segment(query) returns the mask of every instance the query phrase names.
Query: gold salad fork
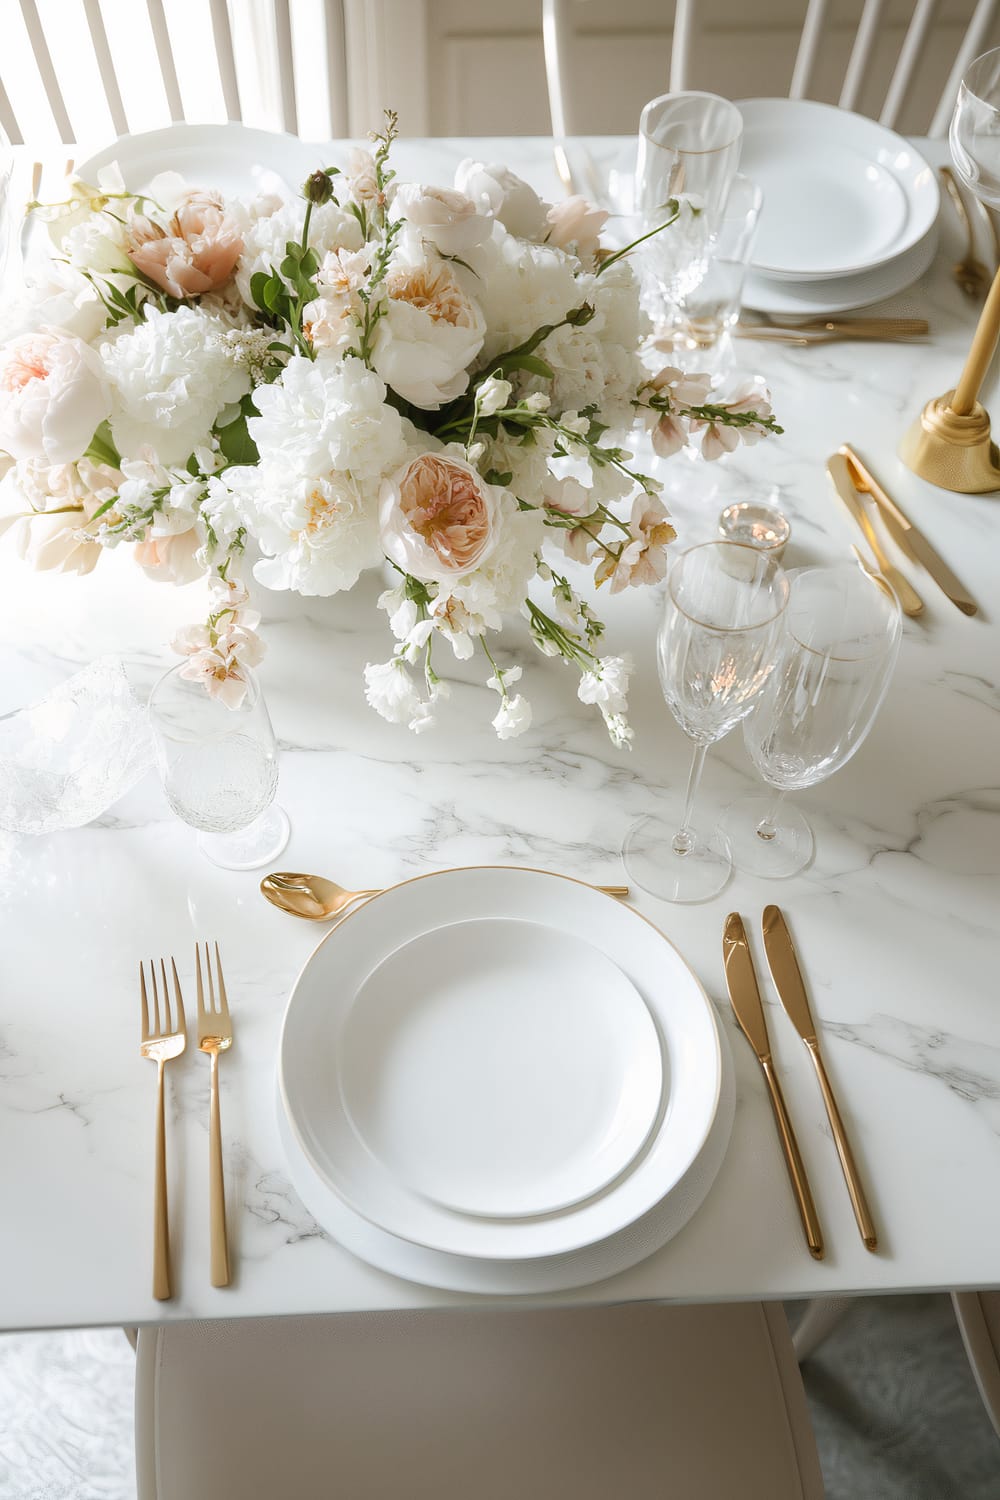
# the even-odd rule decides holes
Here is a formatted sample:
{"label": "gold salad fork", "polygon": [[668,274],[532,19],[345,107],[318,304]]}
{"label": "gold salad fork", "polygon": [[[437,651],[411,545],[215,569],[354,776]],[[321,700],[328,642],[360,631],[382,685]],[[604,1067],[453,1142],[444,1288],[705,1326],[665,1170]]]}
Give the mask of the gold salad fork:
{"label": "gold salad fork", "polygon": [[151,1024],[144,969],[140,962],[141,1022],[141,1056],[156,1061],[158,1068],[154,1212],[154,1243],[153,1296],[160,1301],[172,1296],[170,1270],[164,1099],[164,1063],[182,1054],[186,1045],[186,1022],[182,997],[175,962],[171,959],[175,1001],[175,1012],[172,1021],[165,963],[161,957],[160,966],[162,981],[162,1019],[155,960],[149,961],[152,998],[152,1020]]}
{"label": "gold salad fork", "polygon": [[219,1096],[218,1068],[219,1054],[232,1046],[233,1034],[218,944],[215,942],[216,978],[214,982],[208,945],[204,944],[209,1000],[205,1003],[200,947],[196,942],[197,1018],[199,1050],[209,1054],[211,1061],[210,1144],[210,1192],[211,1284],[217,1288],[230,1284],[230,1270],[226,1215]]}

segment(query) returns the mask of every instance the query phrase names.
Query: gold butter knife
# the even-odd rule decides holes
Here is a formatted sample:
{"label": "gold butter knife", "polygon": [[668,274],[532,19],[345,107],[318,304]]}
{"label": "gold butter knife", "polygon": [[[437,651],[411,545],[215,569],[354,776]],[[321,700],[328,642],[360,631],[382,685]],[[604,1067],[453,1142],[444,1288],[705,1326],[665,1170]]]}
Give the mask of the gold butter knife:
{"label": "gold butter knife", "polygon": [[957,608],[969,617],[978,614],[978,606],[964,586],[926,538],[885,491],[852,447],[844,443],[838,451],[846,458],[855,488],[872,496],[893,538],[906,553],[919,563]]}
{"label": "gold butter knife", "polygon": [[767,1085],[781,1143],[810,1254],[819,1261],[824,1257],[823,1237],[806,1172],[773,1063],[766,1023],[749,946],[742,918],[738,913],[731,913],[726,920],[723,942],[723,950],[728,993],[737,1021],[758,1059]]}
{"label": "gold butter knife", "polygon": [[873,1252],[878,1248],[877,1234],[846,1132],[820,1051],[819,1039],[806,994],[796,953],[783,914],[776,905],[767,905],[762,916],[762,934],[771,974],[783,1008],[805,1044],[814,1065],[859,1230],[866,1249]]}
{"label": "gold butter knife", "polygon": [[842,450],[827,460],[827,471],[842,502],[863,533],[874,555],[876,564],[882,576],[894,592],[904,613],[911,617],[921,614],[924,608],[923,600],[906,578],[889,560],[882,547],[864,502],[857,492],[848,460]]}

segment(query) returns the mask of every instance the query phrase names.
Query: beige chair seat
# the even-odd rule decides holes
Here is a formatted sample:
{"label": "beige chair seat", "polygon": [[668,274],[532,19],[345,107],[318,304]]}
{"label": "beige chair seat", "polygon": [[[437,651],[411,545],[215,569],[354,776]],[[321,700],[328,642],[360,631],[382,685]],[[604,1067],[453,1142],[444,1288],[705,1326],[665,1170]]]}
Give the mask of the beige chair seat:
{"label": "beige chair seat", "polygon": [[747,1303],[716,1307],[667,1307],[655,1304],[573,1309],[482,1309],[190,1323],[139,1330],[136,1388],[137,1500],[412,1500],[786,1500],[812,1500],[824,1492],[801,1379],[781,1306]]}
{"label": "beige chair seat", "polygon": [[952,1299],[962,1338],[982,1400],[998,1437],[1000,1437],[1000,1292],[992,1291],[953,1292]]}

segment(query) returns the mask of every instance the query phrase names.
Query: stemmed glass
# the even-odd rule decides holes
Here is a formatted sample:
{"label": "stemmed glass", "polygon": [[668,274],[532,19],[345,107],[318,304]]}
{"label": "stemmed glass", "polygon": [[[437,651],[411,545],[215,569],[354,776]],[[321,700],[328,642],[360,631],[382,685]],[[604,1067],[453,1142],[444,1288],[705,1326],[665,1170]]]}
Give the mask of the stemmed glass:
{"label": "stemmed glass", "polygon": [[1000,47],[982,55],[972,63],[962,79],[950,127],[950,148],[955,167],[967,187],[987,205],[1000,207]]}
{"label": "stemmed glass", "polygon": [[708,747],[729,732],[749,712],[767,680],[776,656],[782,616],[788,597],[788,583],[778,563],[745,544],[717,541],[697,545],[675,559],[669,574],[657,644],[658,669],[663,694],[671,712],[695,746],[684,802],[674,818],[658,814],[642,818],[629,829],[622,852],[630,880],[665,900],[690,903],[708,899],[724,888],[733,864],[726,840],[717,831],[707,840],[693,827],[693,810]]}
{"label": "stemmed glass", "polygon": [[709,93],[691,91],[665,95],[648,102],[641,114],[635,182],[635,206],[647,230],[667,221],[669,200],[684,199],[681,217],[671,227],[647,240],[642,248],[641,265],[668,305],[673,304],[699,284],[705,272],[705,253],[738,166],[743,126],[742,115],[733,102]]}
{"label": "stemmed glass", "polygon": [[199,830],[198,846],[208,859],[226,869],[243,870],[256,868],[273,860],[287,844],[290,829],[286,812],[274,803],[278,777],[278,749],[264,697],[257,678],[249,668],[240,667],[248,685],[244,699],[234,708],[208,693],[202,683],[180,676],[184,663],[169,670],[156,684],[149,699],[149,716],[154,735],[158,763],[168,803],[180,819]]}
{"label": "stemmed glass", "polygon": [[737,868],[750,874],[779,878],[795,875],[809,862],[813,847],[813,834],[804,815],[784,802],[787,791],[807,788],[829,777],[854,755],[869,732],[889,686],[901,639],[901,614],[898,600],[884,581],[871,579],[850,563],[828,569],[807,569],[793,576],[778,661],[743,728],[746,745],[757,771],[772,790],[772,796],[747,798],[734,804],[723,822]]}

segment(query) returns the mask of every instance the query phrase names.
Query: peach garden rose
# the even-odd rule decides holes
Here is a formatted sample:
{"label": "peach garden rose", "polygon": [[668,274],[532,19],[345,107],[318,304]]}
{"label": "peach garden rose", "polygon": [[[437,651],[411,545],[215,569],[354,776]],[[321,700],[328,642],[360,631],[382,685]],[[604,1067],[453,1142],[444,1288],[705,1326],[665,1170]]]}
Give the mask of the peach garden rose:
{"label": "peach garden rose", "polygon": [[222,200],[209,193],[192,191],[182,200],[170,222],[171,234],[144,215],[132,215],[129,222],[128,254],[138,270],[173,297],[183,300],[219,289],[230,280],[243,249],[243,239],[234,221],[226,212]]}
{"label": "peach garden rose", "polygon": [[414,459],[383,483],[380,501],[380,531],[385,552],[402,570],[425,582],[441,582],[471,571],[484,561],[496,545],[502,490],[485,482],[467,462],[443,453],[425,453]]}

